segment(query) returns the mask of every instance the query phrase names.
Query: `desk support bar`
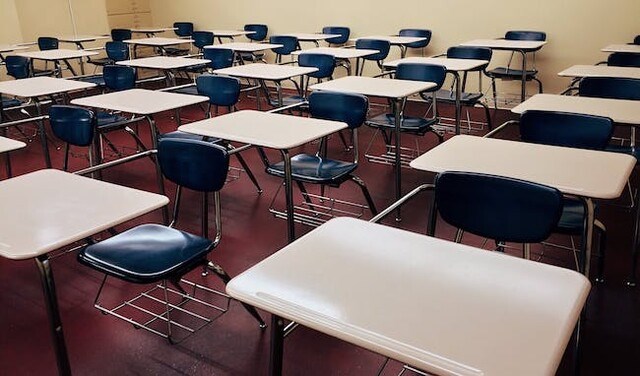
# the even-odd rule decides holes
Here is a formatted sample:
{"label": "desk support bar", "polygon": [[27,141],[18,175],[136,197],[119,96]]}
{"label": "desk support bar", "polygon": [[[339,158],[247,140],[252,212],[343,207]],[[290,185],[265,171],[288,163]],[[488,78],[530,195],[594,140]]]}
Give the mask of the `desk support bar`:
{"label": "desk support bar", "polygon": [[423,184],[411,191],[388,207],[382,211],[368,222],[376,223],[380,222],[382,219],[404,204],[408,201],[414,196],[419,193],[426,190],[432,190],[435,186],[432,184]]}
{"label": "desk support bar", "polygon": [[145,157],[157,154],[157,149],[151,149],[135,154],[115,160],[107,162],[74,172],[74,174],[79,175],[86,175],[125,163]]}
{"label": "desk support bar", "polygon": [[511,120],[502,124],[488,133],[483,136],[485,138],[491,138],[495,135],[503,130],[507,127],[513,125],[519,124],[519,120]]}

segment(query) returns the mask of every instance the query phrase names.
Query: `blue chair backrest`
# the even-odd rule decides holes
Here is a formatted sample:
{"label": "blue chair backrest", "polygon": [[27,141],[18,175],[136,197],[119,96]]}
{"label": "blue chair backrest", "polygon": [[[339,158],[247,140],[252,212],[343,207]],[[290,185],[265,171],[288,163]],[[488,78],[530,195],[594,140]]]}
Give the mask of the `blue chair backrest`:
{"label": "blue chair backrest", "polygon": [[279,44],[283,47],[273,48],[272,51],[281,55],[289,55],[294,51],[298,49],[298,39],[294,36],[277,35],[269,37],[269,43],[274,44]]}
{"label": "blue chair backrest", "polygon": [[220,106],[234,106],[238,101],[241,87],[239,79],[233,77],[212,75],[205,74],[200,76],[196,79],[196,86],[199,94],[201,95],[208,96],[210,104]]}
{"label": "blue chair backrest", "polygon": [[113,41],[122,41],[132,39],[132,33],[130,29],[115,28],[117,29],[111,29],[111,37]]}
{"label": "blue chair backrest", "polygon": [[191,22],[174,22],[172,27],[176,28],[174,31],[177,36],[182,37],[187,37],[191,36],[194,30],[194,24]]}
{"label": "blue chair backrest", "polygon": [[298,65],[302,67],[313,67],[318,68],[318,71],[308,74],[308,76],[315,78],[327,78],[332,76],[336,65],[335,58],[333,55],[313,53],[303,53],[298,56]]}
{"label": "blue chair backrest", "polygon": [[580,96],[606,98],[615,99],[640,100],[640,79],[621,78],[601,77],[585,77],[580,82],[578,91]]}
{"label": "blue chair backrest", "polygon": [[136,72],[134,68],[128,66],[118,65],[108,65],[103,67],[103,79],[107,88],[113,91],[119,91],[131,89],[135,88],[136,76]]}
{"label": "blue chair backrest", "polygon": [[52,105],[49,110],[49,120],[52,130],[56,137],[72,145],[79,146],[88,146],[92,144],[95,130],[97,122],[96,117],[94,112],[88,109],[80,107],[65,105]]}
{"label": "blue chair backrest", "polygon": [[371,39],[358,39],[355,45],[357,49],[368,49],[377,50],[380,52],[362,57],[367,60],[371,60],[378,61],[384,60],[388,56],[390,49],[390,44],[387,40]]}
{"label": "blue chair backrest", "polygon": [[202,31],[194,31],[190,37],[194,40],[193,44],[198,48],[202,50],[205,46],[212,45],[213,45],[214,41],[214,35],[212,32]]}
{"label": "blue chair backrest", "polygon": [[57,38],[53,37],[39,37],[37,40],[38,47],[41,51],[57,49],[59,48],[59,41]]}
{"label": "blue chair backrest", "polygon": [[539,41],[546,41],[546,33],[538,31],[508,31],[505,35],[505,39],[510,40],[518,40]]}
{"label": "blue chair backrest", "polygon": [[230,49],[224,48],[215,48],[205,48],[203,51],[203,58],[210,60],[209,66],[213,69],[218,69],[227,68],[232,66],[234,61],[234,51]]}
{"label": "blue chair backrest", "polygon": [[344,44],[348,41],[350,34],[350,28],[341,26],[327,26],[322,28],[322,34],[338,34],[341,35],[336,37],[325,39],[328,43],[340,45]]}
{"label": "blue chair backrest", "polygon": [[12,55],[5,58],[5,66],[8,74],[16,79],[20,79],[27,78],[31,75],[31,70],[30,59],[25,57]]}
{"label": "blue chair backrest", "polygon": [[196,140],[171,138],[161,138],[158,142],[158,161],[163,175],[169,180],[183,187],[202,192],[212,192],[220,190],[225,185],[229,164],[229,155],[224,147],[208,142]]}
{"label": "blue chair backrest", "polygon": [[397,79],[428,82],[432,82],[437,85],[433,88],[426,91],[430,92],[438,90],[443,86],[446,75],[446,69],[444,66],[432,64],[414,63],[401,63],[397,66],[395,78]]}
{"label": "blue chair backrest", "polygon": [[110,41],[105,44],[105,48],[108,58],[114,61],[123,61],[129,59],[129,48],[127,44],[123,42],[119,41]]}
{"label": "blue chair backrest", "polygon": [[638,45],[640,45],[640,35],[638,35],[634,38],[633,43],[633,44]]}
{"label": "blue chair backrest", "polygon": [[635,53],[617,52],[609,55],[607,61],[607,65],[611,66],[628,67],[633,67],[640,68],[640,53]]}
{"label": "blue chair backrest", "polygon": [[244,27],[244,31],[253,31],[252,35],[251,33],[246,35],[248,39],[255,41],[262,41],[267,37],[268,31],[268,26],[263,24],[246,24]]}
{"label": "blue chair backrest", "polygon": [[438,175],[435,180],[435,204],[438,212],[444,221],[467,232],[483,237],[509,242],[528,243],[536,243],[545,240],[554,229],[561,215],[563,198],[561,192],[554,188],[530,182],[504,177],[464,172],[445,172]]}
{"label": "blue chair backrest", "polygon": [[[485,60],[490,62],[492,55],[492,50],[489,48],[480,47],[456,46],[447,49],[447,58],[468,59]],[[483,70],[488,64],[472,69],[472,71]]]}
{"label": "blue chair backrest", "polygon": [[520,132],[522,141],[533,143],[585,149],[602,150],[607,146],[611,138],[613,130],[613,121],[609,118],[582,114],[546,111],[539,111],[531,110],[523,113],[520,119]]}
{"label": "blue chair backrest", "polygon": [[414,48],[422,48],[427,46],[430,42],[432,34],[431,30],[425,29],[401,29],[399,32],[399,36],[426,38],[424,39],[426,40],[406,44],[407,47]]}
{"label": "blue chair backrest", "polygon": [[327,120],[338,121],[345,122],[351,130],[359,127],[365,122],[368,109],[368,101],[367,97],[359,94],[352,94],[323,91],[314,91],[308,96],[309,108],[312,117]]}

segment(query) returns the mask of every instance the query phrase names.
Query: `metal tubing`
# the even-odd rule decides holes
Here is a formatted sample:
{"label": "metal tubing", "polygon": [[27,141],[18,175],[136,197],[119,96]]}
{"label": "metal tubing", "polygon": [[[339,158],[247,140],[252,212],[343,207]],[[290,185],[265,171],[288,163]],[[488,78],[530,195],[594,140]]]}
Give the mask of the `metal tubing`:
{"label": "metal tubing", "polygon": [[[395,198],[397,202],[400,198],[402,193],[401,188],[401,153],[400,148],[401,142],[401,113],[404,106],[404,100],[395,98],[393,101],[394,110],[395,134],[395,179]],[[396,213],[396,221],[399,222],[401,221],[401,214],[400,207],[398,207]]]}
{"label": "metal tubing", "polygon": [[284,320],[280,317],[274,314],[271,321],[271,345],[270,352],[269,375],[272,376],[278,376],[282,375],[284,342]]}
{"label": "metal tubing", "polygon": [[[155,124],[154,119],[150,116],[145,116],[149,124],[152,141],[153,149],[157,149],[158,135],[158,131]],[[159,162],[157,157],[154,157],[155,161],[158,188],[161,195],[165,195],[165,190],[163,176],[160,167]],[[169,213],[166,204],[162,209],[163,221],[166,225],[169,221]]]}
{"label": "metal tubing", "polygon": [[50,153],[49,153],[47,137],[45,127],[44,121],[42,115],[42,111],[40,102],[36,99],[34,99],[34,103],[36,108],[36,112],[38,117],[38,125],[40,133],[42,146],[45,160],[46,168],[52,168]]}
{"label": "metal tubing", "polygon": [[292,170],[291,161],[289,153],[287,149],[282,149],[281,153],[283,157],[284,165],[285,179],[285,196],[286,200],[287,222],[287,226],[288,242],[292,243],[295,239],[294,206],[293,200],[292,185]]}
{"label": "metal tubing", "polygon": [[61,320],[56,295],[55,285],[48,256],[44,254],[35,259],[40,275],[42,285],[45,299],[45,304],[49,320],[54,349],[57,365],[59,375],[71,375],[71,370],[68,358]]}

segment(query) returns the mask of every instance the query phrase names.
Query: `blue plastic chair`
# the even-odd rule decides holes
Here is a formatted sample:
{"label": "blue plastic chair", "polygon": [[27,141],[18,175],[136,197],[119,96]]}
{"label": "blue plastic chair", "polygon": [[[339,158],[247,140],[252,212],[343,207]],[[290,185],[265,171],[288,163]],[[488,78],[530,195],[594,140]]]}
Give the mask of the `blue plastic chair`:
{"label": "blue plastic chair", "polygon": [[[521,80],[523,75],[522,69],[514,69],[510,67],[515,52],[512,52],[508,67],[497,67],[488,71],[487,74],[491,79],[494,103],[497,109],[496,97],[497,99],[496,79],[511,80]],[[538,31],[508,31],[505,35],[504,39],[509,40],[542,41],[546,41],[546,33]],[[525,73],[525,81],[536,81],[538,84],[538,92],[543,93],[543,86],[541,81],[537,77],[538,71],[535,67],[535,53],[534,51],[532,68],[527,70]]]}
{"label": "blue plastic chair", "polygon": [[348,42],[350,34],[350,28],[342,26],[327,26],[322,28],[322,34],[339,34],[339,36],[327,39],[326,38],[326,42],[331,46],[332,45],[337,46],[341,46]]}
{"label": "blue plastic chair", "polygon": [[580,81],[579,88],[579,96],[615,99],[636,100],[640,100],[640,79],[601,77],[585,77]]}
{"label": "blue plastic chair", "polygon": [[[194,27],[193,23],[189,22],[174,22],[173,27],[176,28],[174,31],[176,35],[180,38],[191,38],[194,31]],[[191,48],[169,47],[163,47],[164,53],[169,56],[176,56],[189,54]]]}
{"label": "blue plastic chair", "polygon": [[[220,190],[224,187],[229,165],[229,154],[225,148],[208,142],[180,139],[161,139],[158,143],[158,160],[163,176],[178,185],[172,222],[170,226],[151,224],[140,225],[95,244],[90,245],[81,250],[78,255],[79,262],[105,274],[103,281],[95,301],[95,307],[104,313],[116,315],[117,308],[111,309],[104,307],[99,301],[103,287],[108,276],[137,284],[161,284],[163,289],[167,289],[167,281],[182,293],[182,298],[191,300],[188,304],[196,304],[188,296],[181,284],[184,275],[199,267],[215,274],[226,284],[230,279],[229,275],[218,265],[208,260],[208,256],[219,244],[221,237],[221,221]],[[173,228],[178,217],[180,197],[183,188],[200,192],[202,197],[202,232],[200,236]],[[214,195],[216,234],[213,240],[209,237],[208,196],[212,191]],[[136,323],[136,327],[140,327],[167,338],[171,343],[177,342],[172,330],[176,327],[169,321],[165,320],[167,327],[164,333],[149,327],[141,321]],[[172,309],[165,296],[164,308],[154,316],[171,319]],[[265,323],[254,308],[244,304],[245,309],[257,320],[261,328],[265,328]],[[182,308],[189,309],[185,304]]]}
{"label": "blue plastic chair", "polygon": [[388,56],[390,49],[390,44],[387,40],[369,39],[357,39],[355,46],[356,49],[368,49],[377,50],[380,52],[362,57],[363,61],[360,67],[360,72],[356,72],[357,75],[362,75],[364,69],[365,61],[375,61],[382,72],[384,69],[383,62]]}
{"label": "blue plastic chair", "polygon": [[132,39],[132,33],[130,29],[118,28],[111,30],[111,35],[112,41],[121,42],[125,40],[129,40]]}
{"label": "blue plastic chair", "polygon": [[269,43],[282,45],[282,47],[274,48],[272,50],[276,55],[276,64],[282,63],[282,56],[291,56],[291,53],[299,49],[300,49],[298,39],[294,36],[276,35],[278,36],[271,36],[269,39]]}
{"label": "blue plastic chair", "polygon": [[106,87],[112,91],[122,91],[131,89],[135,87],[136,79],[136,70],[132,67],[120,65],[106,65],[103,70],[103,75]]}
{"label": "blue plastic chair", "polygon": [[60,105],[52,105],[49,110],[49,120],[52,131],[54,135],[65,143],[65,151],[63,163],[63,170],[67,172],[68,168],[69,150],[71,145],[79,147],[88,147],[88,157],[90,166],[94,166],[94,137],[97,127],[97,118],[95,113],[88,109],[76,106]]}
{"label": "blue plastic chair", "polygon": [[[444,137],[434,130],[433,126],[439,122],[439,118],[437,110],[437,100],[435,94],[442,86],[446,77],[446,67],[432,64],[410,63],[402,63],[397,66],[395,78],[397,79],[430,82],[436,83],[435,87],[425,92],[421,93],[422,98],[433,103],[433,116],[428,118],[404,115],[401,120],[401,132],[409,133],[421,136],[425,135],[427,132],[431,132],[437,136],[440,143]],[[387,147],[391,148],[391,134],[395,129],[395,115],[392,113],[386,113],[375,117],[366,122],[367,125],[379,129],[383,134]]]}
{"label": "blue plastic chair", "polygon": [[634,38],[633,43],[633,44],[640,45],[640,35],[638,35]]}
{"label": "blue plastic chair", "polygon": [[[610,118],[582,114],[547,111],[528,110],[522,114],[520,120],[520,133],[522,141],[532,143],[593,150],[604,150],[608,145],[613,134],[614,124]],[[583,237],[581,242],[584,252],[585,240],[584,226],[587,210],[583,202],[577,198],[565,197],[563,201],[562,216],[552,232]],[[599,235],[599,257],[597,280],[602,282],[604,269],[606,228],[600,221],[596,220],[593,224]]]}
{"label": "blue plastic chair", "polygon": [[203,53],[204,47],[207,46],[213,45],[214,41],[214,35],[212,32],[204,31],[194,31],[190,37],[194,40],[193,45],[197,47],[201,53]]}
{"label": "blue plastic chair", "polygon": [[97,58],[89,59],[88,62],[95,65],[99,66],[103,66],[107,65],[114,64],[119,61],[129,60],[129,48],[127,44],[123,42],[119,41],[110,41],[105,44],[105,51],[107,56],[104,58]]}
{"label": "blue plastic chair", "polygon": [[421,49],[421,55],[424,56],[424,50],[430,42],[432,35],[431,30],[425,29],[412,29],[401,29],[399,32],[399,36],[425,38],[425,40],[406,44],[405,47],[408,48],[412,48]]}
{"label": "blue plastic chair", "polygon": [[37,40],[37,44],[40,51],[51,50],[60,48],[59,47],[59,41],[57,38],[53,37],[39,37]]}
{"label": "blue plastic chair", "polygon": [[640,53],[633,53],[617,52],[609,55],[607,61],[607,65],[610,66],[629,67],[633,67],[640,68]]}
{"label": "blue plastic chair", "polygon": [[[466,59],[486,60],[488,63],[477,68],[464,72],[461,78],[461,92],[460,102],[462,106],[472,107],[479,105],[483,107],[485,114],[488,129],[492,130],[491,118],[489,108],[482,100],[483,96],[482,89],[480,85],[483,75],[492,57],[492,50],[488,48],[459,46],[448,48],[446,55],[447,58]],[[448,90],[438,90],[437,95],[438,101],[442,103],[455,104],[456,100],[456,93],[453,86]],[[467,77],[469,72],[478,72],[479,80],[478,92],[466,92]]]}
{"label": "blue plastic chair", "polygon": [[[326,186],[338,187],[346,181],[352,181],[360,187],[369,208],[373,214],[377,214],[377,209],[364,182],[360,178],[353,174],[358,165],[358,146],[357,129],[364,123],[368,109],[368,100],[365,96],[357,94],[348,94],[332,92],[317,91],[311,93],[308,98],[309,106],[309,111],[312,117],[320,119],[344,122],[353,133],[353,141],[354,161],[350,162],[331,159],[323,155],[324,144],[327,140],[323,140],[320,152],[314,155],[304,153],[295,155],[291,157],[292,178],[297,184],[306,201],[312,209],[313,205],[303,183],[316,184]],[[265,160],[268,174],[284,178],[284,161],[272,164]]]}
{"label": "blue plastic chair", "polygon": [[8,75],[16,79],[22,79],[27,78],[31,76],[31,68],[30,59],[25,57],[10,55],[5,58],[5,66]]}
{"label": "blue plastic chair", "polygon": [[234,51],[230,49],[224,48],[211,47],[203,49],[203,58],[211,61],[208,65],[209,69],[215,70],[219,69],[226,68],[233,66],[234,60]]}
{"label": "blue plastic chair", "polygon": [[246,31],[252,31],[253,33],[246,35],[249,40],[253,42],[254,41],[259,42],[265,40],[267,36],[268,32],[268,26],[264,24],[246,24],[243,29]]}

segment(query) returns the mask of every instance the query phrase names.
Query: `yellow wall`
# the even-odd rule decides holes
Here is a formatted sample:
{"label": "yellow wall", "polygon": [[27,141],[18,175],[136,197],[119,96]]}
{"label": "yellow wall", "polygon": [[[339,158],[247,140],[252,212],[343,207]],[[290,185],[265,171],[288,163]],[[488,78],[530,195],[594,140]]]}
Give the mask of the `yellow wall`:
{"label": "yellow wall", "polygon": [[[434,32],[428,52],[432,54],[443,52],[448,47],[471,39],[500,37],[508,29],[546,30],[549,42],[537,56],[536,66],[540,69],[546,92],[557,92],[566,86],[569,80],[557,78],[556,73],[573,64],[591,64],[602,60],[607,56],[598,50],[608,43],[631,41],[638,32],[638,17],[640,13],[640,0],[549,0],[527,1],[485,0],[481,1],[461,0],[404,0],[388,2],[376,2],[368,0],[331,0],[317,1],[284,0],[272,1],[246,0],[225,1],[215,0],[151,0],[152,19],[156,25],[168,25],[177,20],[194,22],[197,28],[240,28],[246,23],[266,23],[270,29],[270,34],[289,32],[314,32],[329,24],[350,26],[353,36],[364,36],[374,34],[392,34],[405,27],[428,28]],[[504,53],[495,53],[494,64],[506,60],[508,55]]]}
{"label": "yellow wall", "polygon": [[18,19],[17,12],[14,0],[0,0],[0,44],[5,43],[7,44],[19,42],[23,41],[20,25]]}

